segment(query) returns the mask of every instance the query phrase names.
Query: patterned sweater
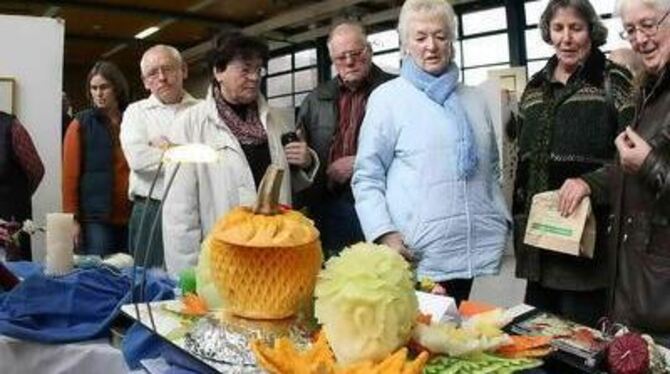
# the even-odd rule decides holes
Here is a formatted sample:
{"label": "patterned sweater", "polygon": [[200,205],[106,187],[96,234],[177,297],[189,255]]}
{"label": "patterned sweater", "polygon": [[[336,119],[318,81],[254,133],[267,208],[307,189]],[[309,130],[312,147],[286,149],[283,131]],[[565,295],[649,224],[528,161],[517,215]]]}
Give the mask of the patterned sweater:
{"label": "patterned sweater", "polygon": [[606,229],[608,206],[598,205],[594,207],[597,224],[596,252],[593,260],[540,250],[522,243],[527,215],[533,195],[540,192],[559,189],[567,178],[578,177],[596,170],[613,159],[615,151],[614,140],[618,133],[632,120],[634,112],[631,77],[628,71],[606,59],[603,53],[594,49],[585,63],[570,77],[565,85],[552,79],[558,58],[552,57],[544,68],[532,77],[522,97],[520,105],[520,120],[515,132],[518,137],[518,164],[515,181],[513,212],[515,219],[515,244],[517,260],[517,276],[538,282],[548,288],[579,291],[603,288],[607,282]]}

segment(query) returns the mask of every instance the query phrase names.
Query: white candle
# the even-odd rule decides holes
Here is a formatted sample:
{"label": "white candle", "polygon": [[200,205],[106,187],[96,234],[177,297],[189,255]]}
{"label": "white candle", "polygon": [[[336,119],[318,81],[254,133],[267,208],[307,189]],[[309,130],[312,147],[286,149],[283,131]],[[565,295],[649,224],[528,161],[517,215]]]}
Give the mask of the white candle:
{"label": "white candle", "polygon": [[49,213],[46,218],[46,266],[45,273],[52,275],[61,275],[66,274],[73,269],[73,239],[72,237],[74,225],[73,215],[65,213]]}

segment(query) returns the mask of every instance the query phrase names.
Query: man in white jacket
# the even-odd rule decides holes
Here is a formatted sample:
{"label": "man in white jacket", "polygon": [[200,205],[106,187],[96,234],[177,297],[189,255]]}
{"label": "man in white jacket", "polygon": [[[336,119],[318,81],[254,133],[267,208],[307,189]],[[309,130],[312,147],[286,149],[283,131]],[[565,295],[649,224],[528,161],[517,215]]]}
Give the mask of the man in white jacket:
{"label": "man in white jacket", "polygon": [[[194,106],[180,115],[170,134],[170,140],[175,143],[204,143],[217,151],[219,157],[217,162],[205,164],[181,164],[165,201],[163,221],[166,266],[169,273],[176,274],[185,269],[196,265],[202,240],[211,230],[217,220],[238,205],[252,206],[256,199],[256,189],[267,167],[272,163],[285,170],[280,193],[280,203],[290,204],[292,192],[306,187],[310,184],[319,165],[316,153],[307,147],[305,142],[293,136],[289,139],[283,136],[295,131],[293,122],[269,106],[260,93],[260,85],[269,51],[266,44],[257,38],[235,33],[221,42],[220,47],[212,54],[211,69],[213,75],[212,83],[206,100]],[[166,171],[166,176],[171,176],[177,166],[171,164]]]}
{"label": "man in white jacket", "polygon": [[[199,102],[183,89],[183,82],[187,75],[187,67],[178,51],[173,46],[157,45],[145,51],[140,63],[142,78],[145,88],[152,94],[147,98],[134,103],[126,109],[123,118],[120,137],[123,150],[131,171],[129,181],[129,199],[134,202],[129,224],[129,245],[136,253],[135,261],[140,265],[145,263],[145,257],[148,251],[147,265],[161,267],[164,261],[163,242],[160,223],[158,227],[151,251],[147,246],[152,223],[157,215],[163,188],[164,170],[158,174],[156,184],[150,195],[151,184],[157,173],[163,151],[168,145],[168,134],[178,113]],[[146,217],[140,228],[141,213],[145,208],[147,212]]]}

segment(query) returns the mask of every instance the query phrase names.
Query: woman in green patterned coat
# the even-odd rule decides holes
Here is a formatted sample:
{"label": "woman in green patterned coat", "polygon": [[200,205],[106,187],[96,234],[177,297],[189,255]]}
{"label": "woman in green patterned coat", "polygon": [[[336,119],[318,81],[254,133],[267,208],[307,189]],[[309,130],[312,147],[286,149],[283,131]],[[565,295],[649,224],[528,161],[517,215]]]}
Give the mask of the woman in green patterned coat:
{"label": "woman in green patterned coat", "polygon": [[549,190],[559,190],[565,181],[594,171],[613,159],[615,150],[613,141],[633,116],[631,76],[628,71],[608,60],[598,48],[606,42],[607,31],[588,0],[551,0],[541,16],[540,29],[543,40],[555,48],[555,54],[541,71],[532,77],[522,97],[520,107],[520,120],[509,136],[518,137],[519,152],[514,194],[513,211],[515,223],[516,276],[527,279],[525,302],[541,309],[561,315],[587,325],[593,325],[606,313],[607,261],[606,244],[608,207],[596,205],[597,237],[594,258],[588,259],[538,249],[522,243],[532,195]]}

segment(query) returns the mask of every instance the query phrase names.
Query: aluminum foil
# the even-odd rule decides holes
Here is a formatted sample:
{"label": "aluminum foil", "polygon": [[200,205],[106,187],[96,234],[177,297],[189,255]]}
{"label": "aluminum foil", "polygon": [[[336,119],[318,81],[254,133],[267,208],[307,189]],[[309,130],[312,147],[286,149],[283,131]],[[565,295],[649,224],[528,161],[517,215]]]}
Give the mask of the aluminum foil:
{"label": "aluminum foil", "polygon": [[301,323],[294,319],[277,321],[257,321],[245,319],[226,314],[218,314],[204,317],[194,324],[193,329],[185,335],[185,347],[187,351],[203,360],[212,367],[222,372],[229,373],[259,373],[263,372],[258,367],[253,353],[249,347],[251,342],[257,339],[264,341],[268,344],[272,345],[275,339],[281,337],[288,337],[295,343],[298,348],[308,347],[310,340],[310,332]]}

